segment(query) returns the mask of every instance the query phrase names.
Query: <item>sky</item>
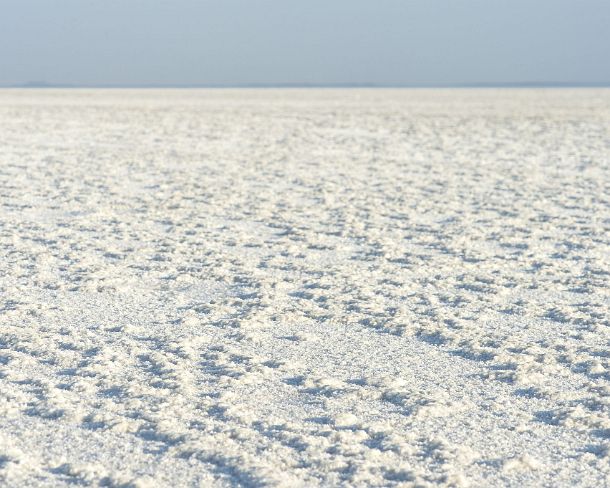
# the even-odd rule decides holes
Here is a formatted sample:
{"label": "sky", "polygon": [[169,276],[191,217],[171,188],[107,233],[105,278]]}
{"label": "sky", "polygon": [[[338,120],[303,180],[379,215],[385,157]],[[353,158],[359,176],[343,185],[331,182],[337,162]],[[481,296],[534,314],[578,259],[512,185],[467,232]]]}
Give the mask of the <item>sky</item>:
{"label": "sky", "polygon": [[610,0],[212,0],[0,0],[0,85],[16,85],[32,81],[83,86],[204,86],[208,85],[359,84],[423,86],[438,85],[538,83],[562,83],[593,84],[610,82]]}

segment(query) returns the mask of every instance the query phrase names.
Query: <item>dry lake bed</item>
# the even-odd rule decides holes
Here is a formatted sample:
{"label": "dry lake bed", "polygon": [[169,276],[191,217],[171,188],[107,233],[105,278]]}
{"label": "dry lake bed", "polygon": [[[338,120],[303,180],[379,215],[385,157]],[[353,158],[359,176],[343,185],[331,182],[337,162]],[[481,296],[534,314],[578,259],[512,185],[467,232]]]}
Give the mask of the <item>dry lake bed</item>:
{"label": "dry lake bed", "polygon": [[6,90],[0,90],[0,485],[9,487],[68,486],[150,487],[481,486],[605,486],[610,473],[610,89],[319,90]]}

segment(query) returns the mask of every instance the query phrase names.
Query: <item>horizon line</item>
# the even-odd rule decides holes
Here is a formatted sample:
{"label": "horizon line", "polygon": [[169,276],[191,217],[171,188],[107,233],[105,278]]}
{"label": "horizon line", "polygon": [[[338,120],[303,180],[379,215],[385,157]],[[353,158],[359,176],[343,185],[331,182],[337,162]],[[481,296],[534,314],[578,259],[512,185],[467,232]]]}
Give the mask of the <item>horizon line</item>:
{"label": "horizon line", "polygon": [[606,88],[610,87],[610,81],[588,82],[521,81],[517,82],[474,82],[452,83],[384,83],[362,82],[317,83],[299,82],[247,83],[187,83],[183,84],[173,83],[125,84],[121,83],[113,84],[82,84],[56,83],[41,81],[30,81],[25,83],[0,85],[0,89],[41,89],[45,88],[72,89],[200,89],[209,88],[220,89],[225,88],[229,89],[250,88]]}

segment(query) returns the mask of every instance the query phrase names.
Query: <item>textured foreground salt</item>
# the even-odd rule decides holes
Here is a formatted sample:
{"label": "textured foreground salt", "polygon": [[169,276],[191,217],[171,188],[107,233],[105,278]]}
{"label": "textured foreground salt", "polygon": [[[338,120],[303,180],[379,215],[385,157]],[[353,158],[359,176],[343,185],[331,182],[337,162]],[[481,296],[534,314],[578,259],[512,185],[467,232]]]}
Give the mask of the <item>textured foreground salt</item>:
{"label": "textured foreground salt", "polygon": [[610,90],[485,90],[169,91],[4,90],[0,100],[0,486],[393,486],[601,486],[610,481]]}

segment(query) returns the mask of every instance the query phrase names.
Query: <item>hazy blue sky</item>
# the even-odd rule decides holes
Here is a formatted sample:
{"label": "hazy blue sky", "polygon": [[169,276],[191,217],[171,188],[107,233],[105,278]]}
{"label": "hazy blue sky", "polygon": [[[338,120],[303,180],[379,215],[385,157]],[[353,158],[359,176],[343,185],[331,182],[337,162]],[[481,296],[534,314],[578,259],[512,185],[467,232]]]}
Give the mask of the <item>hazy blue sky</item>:
{"label": "hazy blue sky", "polygon": [[310,83],[442,84],[484,82],[610,82],[610,0],[214,0],[0,0],[0,85],[37,81],[92,85]]}

